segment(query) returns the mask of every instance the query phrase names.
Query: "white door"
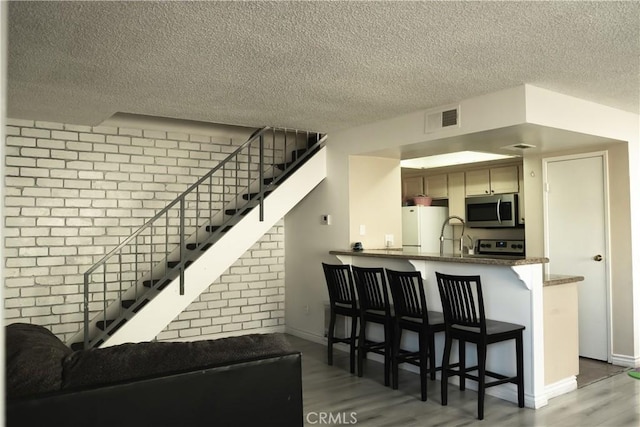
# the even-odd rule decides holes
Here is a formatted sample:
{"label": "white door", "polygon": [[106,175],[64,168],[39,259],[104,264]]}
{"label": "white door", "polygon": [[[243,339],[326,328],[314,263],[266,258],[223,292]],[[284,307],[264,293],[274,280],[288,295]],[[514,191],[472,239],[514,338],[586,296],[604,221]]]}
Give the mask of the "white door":
{"label": "white door", "polygon": [[545,159],[545,237],[546,255],[550,261],[547,267],[548,274],[566,274],[584,276],[585,280],[578,284],[579,296],[579,350],[580,356],[609,361],[609,299],[607,243],[608,223],[606,172],[606,157],[604,153],[595,153],[588,155]]}

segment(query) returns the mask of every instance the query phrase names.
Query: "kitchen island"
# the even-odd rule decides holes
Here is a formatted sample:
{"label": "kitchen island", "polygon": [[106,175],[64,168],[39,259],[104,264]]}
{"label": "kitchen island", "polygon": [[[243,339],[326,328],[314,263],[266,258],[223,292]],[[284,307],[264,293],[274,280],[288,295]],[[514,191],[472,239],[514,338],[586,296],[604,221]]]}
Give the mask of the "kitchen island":
{"label": "kitchen island", "polygon": [[[545,319],[543,290],[546,285],[542,267],[549,259],[541,257],[519,257],[483,255],[437,254],[392,249],[388,250],[343,251],[337,250],[329,252],[338,258],[342,263],[365,267],[382,267],[390,269],[419,271],[424,279],[427,302],[430,310],[442,311],[434,272],[457,275],[481,275],[486,318],[524,325],[525,406],[537,409],[547,404],[549,398],[575,389],[575,373],[568,373],[566,378],[556,379],[552,393],[547,392],[545,376]],[[510,342],[491,345],[487,359],[487,369],[510,375],[515,373],[515,345]],[[516,387],[511,383],[487,389],[487,393],[517,403]],[[574,283],[582,279],[571,276],[549,277],[546,284]],[[436,339],[436,354],[441,356],[444,343],[443,333]],[[403,346],[417,348],[415,337],[404,337]],[[471,347],[467,351],[467,365],[475,364],[475,351]],[[467,386],[476,389],[476,383],[470,380]],[[455,347],[452,351],[452,363],[457,352]],[[458,381],[456,376],[451,382]],[[576,364],[578,356],[576,352],[575,356]]]}

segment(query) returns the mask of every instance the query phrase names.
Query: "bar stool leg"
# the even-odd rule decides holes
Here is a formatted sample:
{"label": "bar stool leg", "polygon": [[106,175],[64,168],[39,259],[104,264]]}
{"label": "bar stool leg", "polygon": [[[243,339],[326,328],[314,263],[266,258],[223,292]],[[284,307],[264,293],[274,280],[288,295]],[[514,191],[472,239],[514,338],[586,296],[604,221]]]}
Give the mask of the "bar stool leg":
{"label": "bar stool leg", "polygon": [[355,373],[356,351],[356,345],[357,337],[356,332],[357,326],[358,320],[357,322],[357,317],[351,318],[351,322],[350,349],[350,373]]}
{"label": "bar stool leg", "polygon": [[392,362],[393,377],[392,384],[392,389],[397,390],[399,386],[399,366],[398,359],[400,351],[400,345],[402,330],[396,325],[393,339]]}
{"label": "bar stool leg", "polygon": [[485,343],[478,343],[477,346],[478,370],[478,419],[481,420],[484,418],[484,409],[485,387],[485,379],[486,357],[486,353],[487,349]]}
{"label": "bar stool leg", "polygon": [[336,320],[336,314],[332,311],[330,314],[330,322],[328,330],[328,356],[327,361],[328,365],[333,365],[333,347],[334,335],[334,331]]}
{"label": "bar stool leg", "polygon": [[384,337],[385,341],[384,348],[384,378],[385,386],[390,386],[390,377],[392,353],[393,333],[393,325],[389,323],[385,323],[384,328]]}
{"label": "bar stool leg", "polygon": [[435,345],[435,341],[434,334],[430,332],[429,337],[429,362],[430,374],[430,378],[433,382],[436,378],[436,368]]}
{"label": "bar stool leg", "polygon": [[444,407],[447,405],[448,389],[449,363],[452,340],[449,334],[445,334],[445,345],[443,353],[442,369],[441,380],[441,403]]}
{"label": "bar stool leg", "polygon": [[360,332],[358,336],[358,365],[357,369],[358,373],[357,372],[358,377],[363,377],[363,370],[364,360],[366,356],[365,344],[366,338],[366,319],[362,318],[360,320]]}
{"label": "bar stool leg", "polygon": [[459,339],[458,342],[459,361],[459,365],[460,375],[459,374],[460,382],[460,390],[466,390],[466,341]]}
{"label": "bar stool leg", "polygon": [[517,375],[518,405],[521,408],[523,408],[525,404],[524,389],[524,377],[523,354],[523,337],[521,332],[516,339],[516,346],[517,368]]}
{"label": "bar stool leg", "polygon": [[427,352],[428,342],[427,337],[425,332],[419,332],[419,346],[420,374],[421,396],[422,401],[427,401],[427,388],[426,384],[427,368]]}

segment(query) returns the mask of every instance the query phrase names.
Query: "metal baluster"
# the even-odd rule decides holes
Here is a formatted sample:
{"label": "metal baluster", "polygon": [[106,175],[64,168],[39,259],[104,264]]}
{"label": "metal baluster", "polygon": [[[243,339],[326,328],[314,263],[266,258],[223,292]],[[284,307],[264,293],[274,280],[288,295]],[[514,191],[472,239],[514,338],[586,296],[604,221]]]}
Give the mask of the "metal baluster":
{"label": "metal baluster", "polygon": [[198,216],[199,208],[199,204],[200,198],[199,193],[200,187],[199,184],[196,188],[196,192],[195,213],[194,215],[195,219],[195,232],[196,246],[199,247],[198,243],[199,241],[199,235],[198,231],[199,225],[199,214]]}
{"label": "metal baluster", "polygon": [[[288,134],[285,130],[284,135],[284,147],[283,156],[285,164],[285,171],[286,169],[286,162],[287,144],[287,136]],[[295,146],[295,138],[294,140],[294,148]]]}
{"label": "metal baluster", "polygon": [[[272,155],[271,166],[271,170],[275,172],[276,168],[275,165],[277,164],[276,162],[275,143],[276,133],[276,129],[272,127]],[[285,165],[285,170],[286,168],[286,163]]]}
{"label": "metal baluster", "polygon": [[168,275],[169,271],[169,264],[168,266],[169,258],[169,217],[168,210],[165,217],[165,264],[164,266],[165,272],[164,276],[166,277]]}
{"label": "metal baluster", "polygon": [[247,188],[248,200],[251,200],[251,168],[252,164],[251,149],[252,144],[249,144],[248,149],[247,170],[248,175],[247,178]]}
{"label": "metal baluster", "polygon": [[209,178],[209,225],[212,225],[212,220],[213,216],[212,209],[213,189],[213,174],[211,174]]}
{"label": "metal baluster", "polygon": [[103,319],[105,330],[106,328],[106,317],[107,299],[106,295],[107,287],[107,265],[109,265],[105,263],[104,267],[103,282]]}
{"label": "metal baluster", "polygon": [[89,279],[90,275],[86,272],[84,275],[84,345],[83,349],[88,349],[89,339]]}
{"label": "metal baluster", "polygon": [[[260,173],[259,192],[262,194],[264,190],[263,185],[264,187],[264,137],[261,133],[260,137],[259,148],[259,153]],[[259,203],[259,220],[262,222],[264,219],[264,202],[262,197]]]}
{"label": "metal baluster", "polygon": [[119,285],[119,293],[120,305],[118,313],[118,317],[122,315],[122,297],[123,293],[122,288],[123,273],[122,272],[122,255],[123,254],[119,253],[119,281],[118,279]]}
{"label": "metal baluster", "polygon": [[239,211],[238,207],[239,203],[238,198],[239,193],[238,192],[238,187],[239,181],[238,183],[239,175],[239,160],[240,154],[238,153],[235,158],[235,186],[234,193],[236,200],[235,206],[236,210],[236,215],[237,215]]}
{"label": "metal baluster", "polygon": [[180,295],[184,295],[184,265],[186,248],[185,231],[185,220],[184,216],[185,212],[185,199],[183,196],[180,200]]}
{"label": "metal baluster", "polygon": [[224,218],[224,212],[226,208],[226,189],[225,185],[226,181],[226,162],[224,162],[222,168],[222,205],[223,221],[221,222],[225,223],[227,222]]}
{"label": "metal baluster", "polygon": [[139,276],[138,261],[138,250],[139,252],[138,245],[138,236],[136,236],[134,244],[135,255],[134,256],[134,267],[135,271],[134,280],[134,301],[137,301],[138,297],[138,280]]}

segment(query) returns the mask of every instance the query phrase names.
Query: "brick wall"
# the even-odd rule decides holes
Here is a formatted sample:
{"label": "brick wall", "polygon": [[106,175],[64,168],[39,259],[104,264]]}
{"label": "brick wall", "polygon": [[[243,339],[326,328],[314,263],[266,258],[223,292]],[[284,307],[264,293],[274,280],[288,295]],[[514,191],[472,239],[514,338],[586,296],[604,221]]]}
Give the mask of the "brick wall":
{"label": "brick wall", "polygon": [[[63,339],[68,339],[82,327],[83,272],[230,153],[245,139],[161,130],[145,130],[129,128],[80,126],[56,123],[8,119],[6,129],[4,246],[5,252],[4,315],[7,323],[30,322],[46,326]],[[284,325],[284,226],[281,220],[219,279],[160,334],[158,339],[176,339],[279,326]]]}

